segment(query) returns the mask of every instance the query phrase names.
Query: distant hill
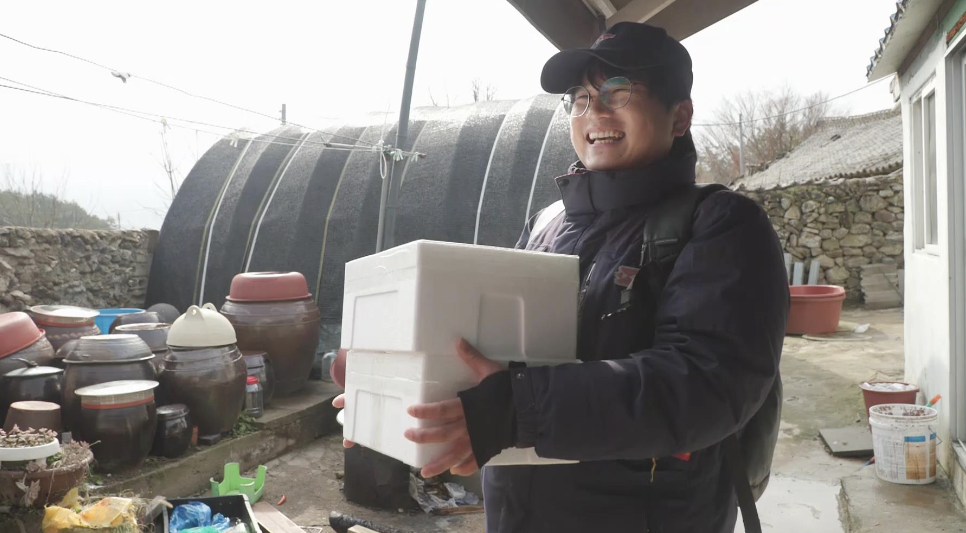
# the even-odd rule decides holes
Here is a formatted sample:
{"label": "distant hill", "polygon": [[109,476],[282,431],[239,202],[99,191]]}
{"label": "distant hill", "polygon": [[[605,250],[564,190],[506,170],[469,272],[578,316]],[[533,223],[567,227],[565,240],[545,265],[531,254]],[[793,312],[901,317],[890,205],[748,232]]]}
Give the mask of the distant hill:
{"label": "distant hill", "polygon": [[114,229],[115,225],[111,220],[98,217],[89,213],[75,202],[61,199],[52,194],[39,192],[26,193],[17,191],[5,190],[0,190],[0,226],[15,226],[49,228],[69,228],[99,230]]}

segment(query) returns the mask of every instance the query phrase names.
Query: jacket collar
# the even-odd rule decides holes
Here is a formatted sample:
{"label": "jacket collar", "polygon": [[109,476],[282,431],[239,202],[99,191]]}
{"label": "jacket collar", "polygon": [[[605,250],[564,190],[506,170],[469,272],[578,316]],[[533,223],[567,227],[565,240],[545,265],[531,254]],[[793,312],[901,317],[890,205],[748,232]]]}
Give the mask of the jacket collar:
{"label": "jacket collar", "polygon": [[688,142],[675,147],[669,155],[664,159],[644,168],[615,171],[598,171],[585,169],[579,161],[571,167],[569,174],[555,178],[567,215],[582,215],[598,213],[625,208],[652,205],[666,196],[669,191],[695,182],[695,168],[697,157],[692,143]]}

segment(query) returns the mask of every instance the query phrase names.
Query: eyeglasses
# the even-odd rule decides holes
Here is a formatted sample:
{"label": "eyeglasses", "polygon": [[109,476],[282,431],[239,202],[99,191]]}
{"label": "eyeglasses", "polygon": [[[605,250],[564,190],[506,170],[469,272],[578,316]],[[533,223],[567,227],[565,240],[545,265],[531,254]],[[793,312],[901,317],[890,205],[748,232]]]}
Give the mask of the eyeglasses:
{"label": "eyeglasses", "polygon": [[[599,88],[597,97],[604,106],[611,110],[616,110],[626,106],[630,100],[634,83],[625,77],[613,77],[603,82]],[[584,86],[575,86],[565,92],[562,98],[563,106],[571,117],[580,117],[587,111],[593,98]]]}

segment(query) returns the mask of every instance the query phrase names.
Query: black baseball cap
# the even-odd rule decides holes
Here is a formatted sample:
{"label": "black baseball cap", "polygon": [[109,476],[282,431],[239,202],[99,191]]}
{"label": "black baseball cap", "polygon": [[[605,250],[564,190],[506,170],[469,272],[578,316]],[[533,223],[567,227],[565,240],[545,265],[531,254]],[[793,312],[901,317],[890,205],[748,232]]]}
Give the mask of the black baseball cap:
{"label": "black baseball cap", "polygon": [[665,29],[642,23],[621,22],[606,30],[589,49],[572,49],[559,52],[548,60],[542,71],[541,84],[545,91],[555,94],[563,93],[578,83],[590,60],[595,58],[604,63],[623,70],[634,71],[660,67],[670,76],[674,76],[690,92],[693,83],[692,62],[690,55],[681,43],[668,35]]}

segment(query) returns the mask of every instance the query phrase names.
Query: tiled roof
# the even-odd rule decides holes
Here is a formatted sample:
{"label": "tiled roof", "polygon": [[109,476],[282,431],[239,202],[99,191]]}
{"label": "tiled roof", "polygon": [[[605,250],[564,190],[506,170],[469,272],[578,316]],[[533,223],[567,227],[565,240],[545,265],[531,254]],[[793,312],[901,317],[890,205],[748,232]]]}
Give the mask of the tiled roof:
{"label": "tiled roof", "polygon": [[870,59],[870,63],[867,67],[867,77],[871,75],[874,68],[877,62],[882,55],[888,42],[891,38],[899,21],[902,17],[904,13],[909,0],[899,0],[896,5],[896,12],[890,16],[890,25],[885,29],[884,36],[878,40],[878,46],[873,55]]}
{"label": "tiled roof", "polygon": [[853,117],[830,119],[824,121],[815,133],[784,157],[771,163],[767,169],[740,179],[733,184],[738,188],[751,189],[770,189],[826,180],[876,176],[890,173],[902,167],[903,155],[902,120],[899,108],[891,110]]}

